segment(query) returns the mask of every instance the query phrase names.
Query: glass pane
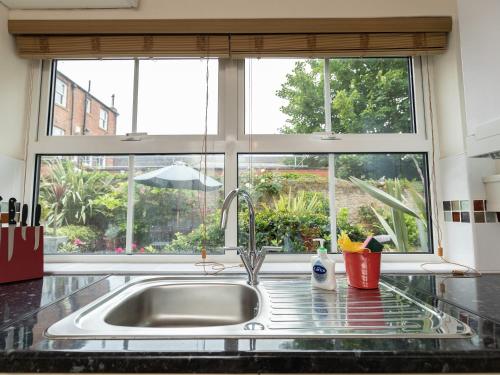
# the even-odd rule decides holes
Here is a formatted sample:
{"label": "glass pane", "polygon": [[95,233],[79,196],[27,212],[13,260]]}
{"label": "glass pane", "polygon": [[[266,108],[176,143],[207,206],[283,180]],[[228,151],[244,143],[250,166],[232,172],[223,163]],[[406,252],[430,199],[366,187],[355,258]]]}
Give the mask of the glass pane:
{"label": "glass pane", "polygon": [[[141,60],[139,66],[138,132],[146,132],[150,134],[166,135],[185,134],[205,134],[206,79],[207,60],[199,59],[172,59],[170,60]],[[218,112],[218,61],[214,59],[209,59],[208,134],[217,134]]]}
{"label": "glass pane", "polygon": [[[312,240],[317,237],[326,239],[325,247],[329,248],[331,239],[330,221],[328,167],[328,155],[289,154],[283,155],[239,155],[238,162],[239,172],[239,186],[249,191],[252,196],[256,211],[256,238],[258,248],[265,245],[282,246],[285,253],[291,253],[314,252],[316,247]],[[238,219],[238,241],[240,246],[246,246],[248,237],[248,210],[244,202],[240,200]]]}
{"label": "glass pane", "polygon": [[[205,163],[201,155],[157,155],[155,156],[136,156],[134,172],[135,180],[134,229],[133,237],[134,241],[132,247],[135,252],[149,254],[153,253],[178,254],[199,254],[204,243],[208,253],[223,253],[224,239],[224,231],[219,229],[220,211],[224,197],[224,155],[209,155],[206,160],[207,174],[204,173]],[[206,217],[203,223],[203,213],[206,199]],[[205,185],[207,190],[205,194]]]}
{"label": "glass pane", "polygon": [[[329,58],[330,70],[332,130],[337,133],[369,134],[374,133],[413,133],[410,60],[406,58]],[[324,106],[324,59],[247,59],[245,63],[245,96],[246,100],[245,119],[245,130],[247,134],[307,134],[325,131]]]}
{"label": "glass pane", "polygon": [[[132,108],[134,65],[133,60],[57,60],[56,77],[53,100],[52,123],[48,134],[55,136],[88,135],[86,136],[123,135],[132,131]],[[102,126],[102,116],[107,116],[107,127]]]}
{"label": "glass pane", "polygon": [[[99,254],[121,254],[126,252],[126,246],[129,170],[133,170],[134,179],[133,230],[132,253],[145,254],[199,254],[203,245],[209,253],[223,253],[224,232],[219,229],[220,210],[224,196],[224,155],[209,155],[206,162],[207,172],[205,181],[205,161],[200,155],[97,156],[86,155],[82,156],[41,156],[39,202],[43,208],[43,221],[46,228],[45,249],[46,253]],[[203,216],[206,198],[206,217]]]}
{"label": "glass pane", "polygon": [[45,253],[76,254],[90,254],[115,253],[116,249],[125,248],[125,239],[127,203],[128,177],[128,156],[42,156],[40,162],[39,202],[42,206],[43,218],[46,232],[45,239]]}
{"label": "glass pane", "polygon": [[[384,245],[384,252],[431,252],[429,237],[427,165],[425,154],[290,154],[285,155],[239,155],[239,186],[249,191],[252,195],[256,209],[257,242],[259,247],[264,245],[283,246],[285,253],[314,252],[316,247],[311,241],[315,238],[324,238],[328,249],[332,240],[330,224],[330,197],[333,196],[336,215],[336,236],[345,231],[353,241],[362,241],[368,236],[376,236]],[[239,208],[239,225],[238,240],[240,245],[246,245],[248,226],[248,213],[243,201]],[[394,197],[399,204],[390,203],[377,197],[377,189]],[[330,187],[329,175],[335,175],[334,188]]]}
{"label": "glass pane", "polygon": [[[427,161],[424,154],[335,154],[335,203],[337,214],[337,234],[344,230],[353,241],[363,241],[367,235],[381,236],[380,240],[384,242],[384,251],[405,253],[412,252],[430,252],[431,248],[429,238]],[[376,193],[381,191],[385,192],[395,198],[399,205],[392,204],[388,201],[378,198]]]}

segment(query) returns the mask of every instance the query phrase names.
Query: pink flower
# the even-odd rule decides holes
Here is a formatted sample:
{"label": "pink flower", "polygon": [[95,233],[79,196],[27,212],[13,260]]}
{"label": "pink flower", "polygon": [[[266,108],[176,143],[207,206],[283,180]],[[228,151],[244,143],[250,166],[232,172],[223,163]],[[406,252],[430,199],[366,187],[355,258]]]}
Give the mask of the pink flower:
{"label": "pink flower", "polygon": [[86,244],[84,242],[77,238],[76,238],[73,243],[74,243],[74,245],[78,246]]}
{"label": "pink flower", "polygon": [[137,244],[136,243],[132,243],[132,250],[136,250],[137,248]]}
{"label": "pink flower", "polygon": [[141,247],[139,251],[140,253],[144,253],[145,251],[144,247]]}
{"label": "pink flower", "polygon": [[123,253],[124,251],[125,250],[121,247],[117,247],[116,249],[115,247],[115,253]]}

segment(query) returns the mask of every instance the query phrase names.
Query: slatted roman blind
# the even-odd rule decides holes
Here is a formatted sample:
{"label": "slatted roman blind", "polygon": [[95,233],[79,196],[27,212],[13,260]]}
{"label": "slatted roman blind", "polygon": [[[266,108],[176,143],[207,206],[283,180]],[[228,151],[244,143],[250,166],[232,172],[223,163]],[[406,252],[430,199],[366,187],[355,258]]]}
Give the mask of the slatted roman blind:
{"label": "slatted roman blind", "polygon": [[205,56],[241,58],[246,57],[270,57],[277,56],[300,57],[357,56],[392,56],[434,54],[446,51],[448,34],[451,30],[451,17],[403,17],[398,18],[315,19],[171,20],[9,20],[9,32],[15,36],[18,54],[22,57],[36,59],[56,58],[117,57],[154,57],[171,56],[190,57]]}

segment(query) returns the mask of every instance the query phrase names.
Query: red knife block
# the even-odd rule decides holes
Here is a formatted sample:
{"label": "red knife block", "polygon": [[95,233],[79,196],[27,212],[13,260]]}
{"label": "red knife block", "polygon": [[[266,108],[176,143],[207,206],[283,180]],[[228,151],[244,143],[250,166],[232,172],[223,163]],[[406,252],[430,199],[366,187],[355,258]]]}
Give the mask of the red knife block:
{"label": "red knife block", "polygon": [[35,227],[26,227],[26,241],[22,240],[21,227],[15,227],[13,254],[11,260],[8,262],[8,227],[1,228],[0,259],[0,284],[5,283],[39,278],[43,277],[44,268],[43,255],[44,248],[43,245],[43,227],[40,227],[40,236],[38,249],[34,251],[35,237]]}

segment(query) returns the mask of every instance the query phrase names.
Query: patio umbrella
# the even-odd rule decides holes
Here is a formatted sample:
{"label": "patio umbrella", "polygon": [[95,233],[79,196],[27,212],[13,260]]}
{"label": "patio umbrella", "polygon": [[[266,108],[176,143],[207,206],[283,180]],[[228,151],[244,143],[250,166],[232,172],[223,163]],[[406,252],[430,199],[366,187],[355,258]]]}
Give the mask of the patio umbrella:
{"label": "patio umbrella", "polygon": [[221,188],[222,184],[209,176],[205,176],[202,172],[195,169],[183,163],[178,163],[162,168],[137,176],[134,180],[141,184],[153,187],[190,190],[204,191],[206,185],[206,191],[214,191]]}
{"label": "patio umbrella", "polygon": [[[176,189],[199,191],[215,191],[221,188],[222,184],[216,180],[208,176],[206,176],[200,171],[198,171],[182,162],[177,162],[175,164],[140,175],[133,179],[138,183],[153,187]],[[178,204],[179,200],[177,200],[176,215],[176,225],[178,228],[180,214]]]}

